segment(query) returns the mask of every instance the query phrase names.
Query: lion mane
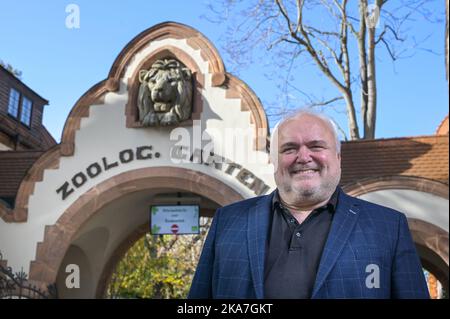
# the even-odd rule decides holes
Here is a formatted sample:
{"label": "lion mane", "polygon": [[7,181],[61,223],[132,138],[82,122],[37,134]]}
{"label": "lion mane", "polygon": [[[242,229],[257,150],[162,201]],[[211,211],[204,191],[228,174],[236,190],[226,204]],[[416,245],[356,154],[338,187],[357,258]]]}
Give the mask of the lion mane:
{"label": "lion mane", "polygon": [[155,61],[149,70],[140,70],[139,75],[139,80],[140,84],[138,96],[139,121],[145,126],[155,126],[160,125],[164,126],[177,124],[189,118],[192,112],[192,75],[189,69],[185,67],[178,61],[174,59],[164,59]]}

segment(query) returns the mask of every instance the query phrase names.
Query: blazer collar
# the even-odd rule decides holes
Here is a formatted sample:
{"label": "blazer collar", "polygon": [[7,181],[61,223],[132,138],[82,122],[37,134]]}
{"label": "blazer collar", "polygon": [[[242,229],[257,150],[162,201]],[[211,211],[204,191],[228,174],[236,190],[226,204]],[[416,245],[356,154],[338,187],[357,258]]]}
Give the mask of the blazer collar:
{"label": "blazer collar", "polygon": [[322,255],[318,270],[312,295],[312,298],[314,298],[322,286],[326,278],[335,264],[351,233],[355,225],[359,215],[359,205],[353,198],[347,195],[340,189],[337,208],[334,215],[330,230]]}
{"label": "blazer collar", "polygon": [[256,298],[261,299],[264,297],[264,263],[267,237],[268,235],[272,205],[272,203],[274,192],[265,196],[261,196],[257,203],[249,209],[247,229],[247,236],[251,271],[255,292]]}

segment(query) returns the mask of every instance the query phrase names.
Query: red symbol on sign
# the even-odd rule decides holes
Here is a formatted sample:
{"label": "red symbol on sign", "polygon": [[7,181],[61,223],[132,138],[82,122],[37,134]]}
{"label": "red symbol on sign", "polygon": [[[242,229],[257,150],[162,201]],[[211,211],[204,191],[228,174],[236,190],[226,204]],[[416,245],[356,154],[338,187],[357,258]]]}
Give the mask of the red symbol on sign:
{"label": "red symbol on sign", "polygon": [[177,234],[179,229],[178,225],[177,224],[173,224],[171,227],[171,230],[173,234]]}

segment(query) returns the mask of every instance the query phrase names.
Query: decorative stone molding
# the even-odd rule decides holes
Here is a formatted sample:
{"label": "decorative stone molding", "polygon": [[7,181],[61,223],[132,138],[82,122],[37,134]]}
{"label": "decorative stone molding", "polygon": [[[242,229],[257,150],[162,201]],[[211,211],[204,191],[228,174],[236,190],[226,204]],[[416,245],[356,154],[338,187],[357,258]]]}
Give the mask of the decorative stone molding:
{"label": "decorative stone molding", "polygon": [[77,231],[104,206],[127,194],[147,189],[148,190],[166,188],[195,193],[205,197],[222,206],[244,199],[242,195],[222,182],[203,173],[196,171],[174,167],[155,167],[138,169],[119,174],[95,186],[78,198],[60,217],[54,225],[46,226],[43,242],[37,243],[36,260],[31,262],[29,279],[38,282],[51,283],[55,282],[60,265],[71,243],[77,235]]}
{"label": "decorative stone molding", "polygon": [[436,131],[436,135],[448,135],[449,133],[449,116],[447,115],[440,124]]}
{"label": "decorative stone molding", "polygon": [[441,228],[421,220],[412,218],[408,218],[408,224],[415,244],[432,251],[438,256],[439,256],[446,265],[446,268],[440,268],[432,262],[427,260],[422,260],[423,266],[433,273],[444,286],[448,292],[449,276],[448,270],[449,262],[449,234]]}
{"label": "decorative stone molding", "polygon": [[195,61],[187,54],[183,51],[173,46],[164,46],[154,51],[146,60],[141,62],[132,75],[128,80],[128,101],[125,108],[126,122],[126,126],[129,128],[136,128],[143,127],[138,118],[137,99],[139,88],[139,83],[138,76],[139,70],[147,69],[157,60],[168,57],[177,59],[178,60],[191,70],[193,79],[193,102],[192,115],[191,119],[180,123],[181,126],[188,126],[192,125],[192,120],[199,120],[203,108],[202,95],[201,91],[204,87],[204,76],[201,72],[199,67]]}
{"label": "decorative stone molding", "polygon": [[[214,80],[212,85],[219,86],[223,84],[220,79],[225,80],[225,69],[222,61],[217,51],[211,43],[199,32],[192,28],[185,25],[173,22],[166,22],[154,26],[144,31],[129,42],[119,54],[109,72],[107,79],[100,82],[87,91],[77,102],[70,113],[63,130],[61,141],[62,156],[73,156],[75,133],[80,127],[81,118],[89,116],[89,106],[93,104],[102,104],[101,98],[108,92],[116,92],[119,88],[120,79],[124,76],[126,68],[132,60],[134,56],[150,42],[167,38],[186,39],[189,45],[196,49],[201,49],[201,55],[207,61]],[[174,52],[180,60],[189,67],[189,62],[180,55],[181,50]],[[128,127],[133,127],[133,120],[127,120]],[[202,83],[201,76],[198,76],[198,83]],[[129,115],[130,111],[127,108],[126,114]]]}
{"label": "decorative stone molding", "polygon": [[0,203],[0,216],[3,220],[4,222],[9,223],[14,222],[14,212],[8,207],[7,207],[5,203],[1,202]]}
{"label": "decorative stone molding", "polygon": [[343,185],[343,190],[350,195],[356,197],[371,192],[388,189],[403,189],[414,190],[432,194],[449,200],[449,185],[433,180],[431,180],[414,176],[382,176],[380,177],[363,179],[354,183]]}
{"label": "decorative stone molding", "polygon": [[111,79],[106,79],[92,86],[86,93],[81,96],[72,109],[65,123],[61,139],[61,156],[69,156],[73,155],[75,146],[74,143],[76,131],[80,128],[81,119],[89,116],[89,107],[94,104],[104,104],[104,97],[106,93],[117,91],[119,87],[119,82]]}
{"label": "decorative stone molding", "polygon": [[436,226],[421,220],[412,218],[408,218],[408,224],[410,229],[413,234],[414,242],[433,251],[449,266],[449,234],[444,230]]}
{"label": "decorative stone molding", "polygon": [[208,62],[210,72],[216,80],[213,86],[219,86],[223,83],[220,79],[225,80],[224,76],[225,70],[223,62],[216,49],[206,37],[196,30],[186,25],[173,22],[165,22],[154,26],[144,31],[131,40],[119,54],[114,63],[109,73],[108,77],[117,81],[124,76],[126,67],[132,59],[134,55],[151,42],[168,38],[182,39],[186,39],[188,44],[195,49],[200,49],[202,58]]}
{"label": "decorative stone molding", "polygon": [[268,147],[269,128],[267,118],[263,108],[259,99],[253,91],[242,81],[236,77],[226,72],[226,80],[224,85],[227,89],[226,96],[228,98],[242,98],[241,111],[250,111],[251,117],[251,123],[255,125],[255,132],[254,149],[260,151],[267,151]]}
{"label": "decorative stone molding", "polygon": [[[73,156],[75,148],[75,134],[80,127],[81,119],[89,116],[89,107],[94,104],[104,104],[104,98],[107,92],[115,92],[119,90],[120,79],[124,76],[126,68],[132,60],[134,56],[150,42],[167,38],[185,39],[192,48],[201,50],[200,53],[203,59],[208,62],[209,71],[212,75],[212,85],[226,88],[226,98],[242,98],[242,110],[248,110],[251,114],[251,120],[255,127],[255,138],[254,145],[256,150],[267,151],[268,125],[264,110],[259,100],[252,90],[239,79],[225,72],[223,62],[213,44],[199,32],[192,28],[185,25],[173,22],[164,22],[144,31],[127,44],[117,57],[111,68],[107,78],[91,87],[87,92],[80,97],[73,107],[65,123],[60,144],[52,148],[42,155],[31,168],[22,181],[17,195],[14,209],[8,208],[5,204],[0,202],[0,217],[6,222],[26,222],[28,215],[28,198],[33,192],[35,183],[41,181],[45,169],[54,169],[58,167],[60,156]],[[144,61],[142,67],[148,66],[160,56],[170,54],[177,58],[193,71],[195,80],[194,97],[193,119],[199,119],[202,108],[201,90],[205,84],[204,76],[192,58],[180,49],[171,46],[167,46],[155,51],[150,58]],[[136,109],[133,104],[136,99],[136,92],[132,89],[125,110],[127,127],[136,127]],[[129,88],[133,88],[137,78],[135,73],[128,83]],[[185,121],[183,125],[191,125],[191,121]]]}

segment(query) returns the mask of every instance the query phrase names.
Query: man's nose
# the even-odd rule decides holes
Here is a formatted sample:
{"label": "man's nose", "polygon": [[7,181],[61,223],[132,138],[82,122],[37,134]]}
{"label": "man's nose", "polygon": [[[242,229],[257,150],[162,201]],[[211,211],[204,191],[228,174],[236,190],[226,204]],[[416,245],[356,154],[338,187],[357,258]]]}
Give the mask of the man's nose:
{"label": "man's nose", "polygon": [[311,152],[307,149],[309,148],[304,147],[300,147],[298,150],[297,155],[297,162],[300,163],[306,163],[311,161]]}

